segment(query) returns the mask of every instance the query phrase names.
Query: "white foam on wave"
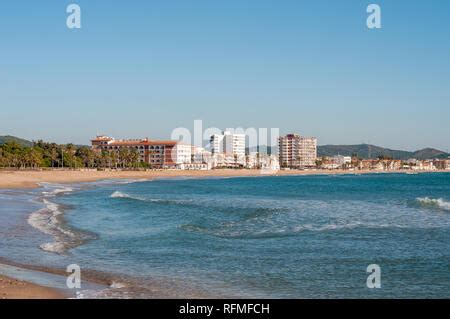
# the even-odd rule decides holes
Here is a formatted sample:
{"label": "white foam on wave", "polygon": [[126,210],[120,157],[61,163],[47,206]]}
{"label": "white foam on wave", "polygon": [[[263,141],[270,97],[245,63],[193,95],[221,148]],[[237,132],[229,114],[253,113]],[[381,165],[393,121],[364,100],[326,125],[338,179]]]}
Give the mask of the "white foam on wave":
{"label": "white foam on wave", "polygon": [[150,179],[142,178],[140,179],[125,179],[116,181],[116,184],[129,184],[145,182],[151,181]]}
{"label": "white foam on wave", "polygon": [[359,222],[350,222],[352,223],[340,224],[332,224],[316,225],[306,224],[297,226],[293,228],[294,233],[295,232],[310,231],[318,232],[327,231],[338,230],[353,229],[363,227],[369,227],[367,228],[375,227],[373,228],[379,227],[383,227],[380,225],[365,225]]}
{"label": "white foam on wave", "polygon": [[52,223],[54,223],[56,217],[62,213],[59,210],[59,206],[45,199],[43,201],[46,207],[30,214],[28,221],[30,225],[38,229],[42,232],[47,234],[51,234],[51,230],[48,226]]}
{"label": "white foam on wave", "polygon": [[441,198],[437,199],[426,197],[418,197],[420,198],[416,198],[416,201],[425,206],[432,206],[437,207],[444,210],[450,211],[450,202],[448,202]]}
{"label": "white foam on wave", "polygon": [[38,184],[43,187],[45,190],[41,194],[45,197],[53,197],[58,195],[61,194],[72,192],[73,192],[75,188],[67,186],[58,184],[54,184],[43,182],[42,182]]}
{"label": "white foam on wave", "polygon": [[132,198],[131,196],[125,193],[118,191],[113,192],[110,196],[112,198]]}
{"label": "white foam on wave", "polygon": [[63,237],[70,238],[75,238],[76,236],[73,232],[62,227],[59,217],[63,214],[58,204],[52,202],[47,198],[52,198],[65,193],[69,193],[74,191],[74,188],[62,185],[43,182],[38,184],[45,189],[41,194],[43,195],[42,201],[45,207],[30,214],[27,221],[29,225],[43,233],[51,236],[54,238],[54,242],[46,243],[40,245],[40,248],[46,251],[57,253],[63,253],[67,246],[64,244]]}
{"label": "white foam on wave", "polygon": [[139,201],[154,203],[168,203],[181,204],[185,204],[191,202],[192,202],[192,200],[188,200],[168,199],[162,199],[148,198],[136,196],[133,196],[123,192],[119,191],[114,191],[110,196],[110,198],[121,198],[130,199],[134,200]]}
{"label": "white foam on wave", "polygon": [[59,194],[71,192],[73,191],[73,188],[67,187],[65,188],[63,188],[55,189],[51,191],[46,191],[42,192],[43,195],[48,196],[55,196]]}
{"label": "white foam on wave", "polygon": [[53,236],[55,242],[45,243],[40,245],[40,248],[46,251],[62,254],[66,249],[64,238],[74,239],[78,236],[73,232],[67,229],[63,228],[58,218],[63,213],[60,210],[58,205],[46,199],[42,199],[45,207],[31,214],[28,218],[28,224],[45,234]]}
{"label": "white foam on wave", "polygon": [[113,289],[117,289],[126,288],[127,286],[126,284],[119,282],[114,281],[110,284],[110,288]]}
{"label": "white foam on wave", "polygon": [[[44,199],[44,203],[46,207],[37,211],[32,213],[28,218],[28,222],[31,226],[45,234],[53,236],[55,235],[55,221],[57,220],[57,216],[62,213],[58,210],[58,205],[55,204]],[[41,249],[52,252],[62,253],[61,244],[56,241],[52,243],[45,243],[40,245]]]}
{"label": "white foam on wave", "polygon": [[66,249],[64,244],[60,242],[55,242],[51,243],[45,243],[40,245],[40,248],[45,251],[60,254],[62,254]]}

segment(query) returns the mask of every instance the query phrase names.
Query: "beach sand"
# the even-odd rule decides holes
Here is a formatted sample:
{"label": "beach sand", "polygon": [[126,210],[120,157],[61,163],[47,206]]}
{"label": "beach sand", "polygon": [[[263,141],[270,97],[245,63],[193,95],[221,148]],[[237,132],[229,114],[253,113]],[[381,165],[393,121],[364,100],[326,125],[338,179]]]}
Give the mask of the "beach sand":
{"label": "beach sand", "polygon": [[405,171],[372,171],[322,170],[283,170],[265,173],[255,169],[222,169],[202,171],[172,170],[125,171],[117,170],[108,170],[104,171],[90,170],[56,170],[0,170],[0,188],[34,188],[39,187],[38,183],[44,182],[55,183],[89,182],[106,179],[146,179],[180,177],[228,177],[251,176],[264,176],[271,175],[275,176],[292,175],[349,174],[384,173],[405,173]]}
{"label": "beach sand", "polygon": [[58,291],[58,290],[34,284],[28,282],[10,278],[4,276],[0,276],[0,299],[63,299],[67,297],[63,293]]}
{"label": "beach sand", "polygon": [[[6,170],[0,171],[0,188],[33,188],[38,187],[40,182],[60,183],[89,182],[106,179],[150,179],[165,177],[215,177],[262,176],[261,171],[257,170],[243,169],[222,169],[218,170],[199,171],[175,170],[162,170],[132,171],[110,170],[105,171],[89,170],[28,170],[20,171]],[[292,175],[317,174],[321,172],[315,171],[284,170],[276,172],[276,175]],[[321,173],[330,174],[329,170]]]}

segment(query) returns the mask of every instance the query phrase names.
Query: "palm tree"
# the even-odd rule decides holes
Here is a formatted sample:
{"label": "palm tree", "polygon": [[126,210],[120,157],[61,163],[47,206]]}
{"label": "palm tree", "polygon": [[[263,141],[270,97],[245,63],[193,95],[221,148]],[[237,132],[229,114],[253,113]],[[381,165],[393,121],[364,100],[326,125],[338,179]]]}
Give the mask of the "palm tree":
{"label": "palm tree", "polygon": [[87,147],[81,147],[76,150],[75,156],[76,160],[80,162],[80,166],[87,167],[92,167],[94,162],[95,156],[94,152],[89,148]]}
{"label": "palm tree", "polygon": [[30,167],[34,169],[35,169],[41,166],[43,160],[42,153],[35,148],[31,148],[29,152],[28,152]]}
{"label": "palm tree", "polygon": [[55,161],[56,162],[57,162],[59,157],[58,154],[58,152],[56,146],[57,145],[53,146],[53,144],[49,152],[49,157],[51,161],[51,167],[54,168]]}
{"label": "palm tree", "polygon": [[129,157],[130,161],[130,166],[133,167],[137,168],[139,164],[140,154],[138,150],[136,149],[131,149]]}
{"label": "palm tree", "polygon": [[124,148],[120,148],[119,151],[119,161],[121,165],[122,169],[123,168],[127,165],[128,155],[129,152],[128,149]]}
{"label": "palm tree", "polygon": [[102,151],[100,158],[100,165],[104,168],[106,168],[110,162],[110,158],[109,153],[108,151]]}
{"label": "palm tree", "polygon": [[76,168],[75,154],[76,150],[75,146],[72,144],[67,144],[66,147],[66,152],[68,163],[67,163],[70,169],[72,167]]}
{"label": "palm tree", "polygon": [[116,150],[112,150],[110,153],[111,162],[113,167],[116,169],[117,169],[118,163],[118,155]]}

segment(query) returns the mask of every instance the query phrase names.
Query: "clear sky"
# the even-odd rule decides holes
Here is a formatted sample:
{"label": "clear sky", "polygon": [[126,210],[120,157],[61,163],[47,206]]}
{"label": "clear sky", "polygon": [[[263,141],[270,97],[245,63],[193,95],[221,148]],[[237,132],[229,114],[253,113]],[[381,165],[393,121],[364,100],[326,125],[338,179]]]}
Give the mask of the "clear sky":
{"label": "clear sky", "polygon": [[[383,146],[411,150],[429,146],[450,150],[450,0],[421,1],[301,0],[174,0],[166,1],[46,0],[32,1],[16,0],[0,2],[0,135],[9,134],[30,139],[42,139],[59,142],[89,143],[89,138],[99,133],[120,137],[168,138],[176,126],[192,128],[194,119],[202,119],[205,127],[279,127],[282,133],[295,132],[319,137],[319,144],[352,144],[366,142]],[[380,4],[382,11],[382,30],[369,30],[366,26],[366,6],[371,3]],[[66,25],[66,5],[78,3],[82,11],[82,29],[70,31]]]}

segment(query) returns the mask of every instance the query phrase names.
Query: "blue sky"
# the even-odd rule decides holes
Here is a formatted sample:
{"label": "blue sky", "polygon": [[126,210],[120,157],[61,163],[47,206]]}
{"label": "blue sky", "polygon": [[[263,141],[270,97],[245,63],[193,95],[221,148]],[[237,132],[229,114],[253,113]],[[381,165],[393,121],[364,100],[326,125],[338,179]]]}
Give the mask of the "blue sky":
{"label": "blue sky", "polygon": [[[319,137],[319,144],[350,144],[367,142],[388,147],[412,150],[428,146],[450,150],[450,2],[445,0],[421,1],[368,1],[232,0],[222,1],[190,0],[152,1],[52,0],[29,1],[1,1],[0,8],[0,102],[1,116],[0,135],[9,134],[27,138],[87,144],[94,134],[103,133],[118,137],[135,137],[168,138],[175,127],[192,128],[194,119],[202,119],[204,127],[279,127],[282,133],[295,132]],[[382,30],[369,30],[366,26],[366,6],[371,3],[380,4],[382,11]],[[82,29],[70,31],[66,26],[66,6],[71,3],[78,3],[82,10]]]}

